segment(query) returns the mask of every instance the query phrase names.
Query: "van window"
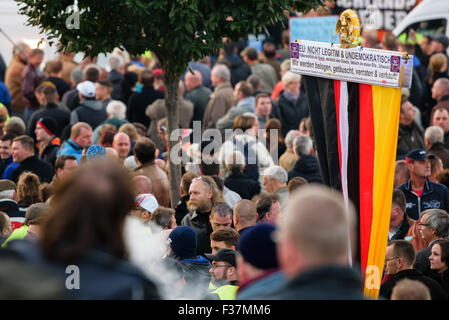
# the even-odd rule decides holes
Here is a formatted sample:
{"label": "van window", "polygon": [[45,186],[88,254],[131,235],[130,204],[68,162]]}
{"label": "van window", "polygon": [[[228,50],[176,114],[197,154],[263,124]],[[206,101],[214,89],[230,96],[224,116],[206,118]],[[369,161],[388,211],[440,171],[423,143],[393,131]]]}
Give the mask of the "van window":
{"label": "van window", "polygon": [[418,33],[422,34],[424,36],[429,36],[441,34],[446,34],[447,22],[447,20],[443,18],[444,19],[437,19],[419,22],[409,25],[406,30],[407,33],[412,28]]}

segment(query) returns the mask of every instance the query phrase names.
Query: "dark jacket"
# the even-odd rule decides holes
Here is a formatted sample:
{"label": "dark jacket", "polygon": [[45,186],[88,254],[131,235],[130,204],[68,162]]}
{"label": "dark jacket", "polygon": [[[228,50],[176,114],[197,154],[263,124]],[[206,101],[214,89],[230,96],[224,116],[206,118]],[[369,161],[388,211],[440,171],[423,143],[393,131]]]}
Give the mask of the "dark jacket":
{"label": "dark jacket", "polygon": [[420,272],[419,270],[411,269],[407,270],[400,271],[385,282],[381,285],[379,295],[386,299],[391,299],[391,294],[394,287],[399,281],[403,279],[407,279],[416,280],[424,284],[429,289],[431,296],[431,300],[446,300],[447,296],[445,292],[438,282]]}
{"label": "dark jacket", "polygon": [[27,126],[27,134],[35,140],[35,133],[36,125],[37,121],[41,118],[48,117],[56,121],[57,127],[54,133],[57,137],[60,137],[64,128],[70,123],[70,112],[66,110],[60,109],[57,104],[48,103],[44,109],[37,111],[31,115],[28,121]]}
{"label": "dark jacket", "polygon": [[80,106],[73,110],[71,114],[70,124],[75,124],[78,122],[86,122],[94,129],[101,123],[107,119],[107,114],[102,105],[101,101],[97,100],[86,100],[80,102]]}
{"label": "dark jacket", "polygon": [[404,217],[401,223],[397,228],[395,234],[388,240],[403,240],[407,235],[411,225],[414,223],[414,220],[413,220],[408,217],[406,213],[404,213]]}
{"label": "dark jacket", "polygon": [[449,269],[440,274],[436,272],[434,272],[430,273],[430,277],[439,283],[447,295],[449,296]]}
{"label": "dark jacket", "polygon": [[131,122],[138,122],[144,124],[148,128],[150,124],[151,120],[145,113],[147,107],[155,101],[155,100],[164,98],[164,93],[160,91],[155,90],[153,86],[143,86],[141,93],[134,93],[130,96],[128,104],[127,113],[127,119]]}
{"label": "dark jacket", "polygon": [[441,184],[432,182],[430,180],[426,180],[421,198],[418,197],[412,190],[410,179],[408,181],[400,186],[399,188],[404,194],[407,202],[406,206],[406,210],[407,214],[411,219],[416,220],[420,219],[420,213],[425,210],[435,208],[444,210],[449,211],[449,191],[447,187]]}
{"label": "dark jacket", "polygon": [[296,162],[290,171],[288,171],[288,182],[295,177],[301,177],[305,179],[310,183],[323,183],[322,177],[318,161],[315,156],[311,155],[302,155]]}
{"label": "dark jacket", "polygon": [[360,274],[354,270],[348,267],[333,265],[329,265],[302,272],[293,279],[287,282],[285,286],[278,291],[264,298],[272,300],[364,300],[363,287]]}
{"label": "dark jacket", "polygon": [[421,250],[416,253],[416,257],[414,265],[414,268],[422,273],[427,276],[430,276],[432,272],[431,270],[429,258],[431,254],[431,250],[435,241],[431,241],[433,242],[430,242],[428,247]]}
{"label": "dark jacket", "polygon": [[41,72],[40,74],[38,67],[37,69],[29,63],[25,68],[22,74],[22,93],[24,101],[26,107],[32,109],[38,109],[40,105],[35,95],[35,89],[40,85],[44,78]]}
{"label": "dark jacket", "polygon": [[193,127],[193,121],[202,121],[204,116],[205,111],[212,91],[208,88],[203,85],[200,85],[185,94],[184,99],[191,101],[193,103],[194,107],[193,115],[192,120],[191,127]]}
{"label": "dark jacket", "polygon": [[[79,289],[73,290],[69,289],[65,290],[66,298],[72,300],[129,300],[160,299],[156,285],[151,281],[135,266],[128,261],[117,258],[105,251],[90,249],[84,257],[70,264],[78,267],[79,273]],[[11,242],[6,250],[12,251],[21,260],[35,267],[42,268],[49,271],[60,279],[63,285],[71,283],[68,278],[76,273],[67,269],[67,263],[61,263],[50,261],[41,255],[39,246],[34,242],[26,240]]]}
{"label": "dark jacket", "polygon": [[108,75],[107,78],[107,79],[111,81],[113,85],[113,90],[111,94],[111,96],[114,100],[118,100],[120,97],[120,84],[123,77],[123,74],[115,70],[111,70]]}
{"label": "dark jacket", "polygon": [[240,81],[244,80],[245,81],[251,74],[251,68],[245,63],[241,57],[236,54],[227,54],[226,56],[225,54],[225,59],[230,62],[231,66],[230,73],[231,71],[231,83],[233,87]]}
{"label": "dark jacket", "polygon": [[55,77],[49,77],[45,80],[51,82],[56,86],[56,89],[60,98],[62,98],[64,94],[70,90],[71,89],[69,84],[61,78]]}
{"label": "dark jacket", "polygon": [[444,169],[449,169],[449,150],[443,143],[439,142],[435,143],[435,145],[434,143],[428,151],[429,154],[432,154],[440,158],[442,161]]}
{"label": "dark jacket", "polygon": [[35,173],[39,177],[41,182],[46,182],[50,183],[52,180],[55,173],[54,167],[49,163],[45,161],[41,160],[37,156],[32,156],[27,158],[21,162],[19,166],[13,171],[11,175],[11,180],[16,183],[17,183],[20,176],[23,172],[28,171]]}
{"label": "dark jacket", "polygon": [[9,164],[13,162],[12,156],[7,159],[4,159],[0,161],[0,176],[2,176],[4,171]]}
{"label": "dark jacket", "polygon": [[[211,280],[210,270],[211,266],[210,261],[204,257],[200,255],[195,258],[191,259],[186,259],[179,261],[183,272],[184,279],[186,282],[186,286],[183,290],[182,296],[191,299],[199,298],[203,296],[207,293],[208,287]],[[193,293],[196,296],[192,296]]]}
{"label": "dark jacket", "polygon": [[399,124],[398,140],[397,147],[397,157],[396,155],[397,160],[401,160],[405,159],[406,154],[413,149],[419,148],[424,149],[425,148],[424,139],[424,132],[423,128],[414,122],[410,126]]}
{"label": "dark jacket", "polygon": [[244,173],[231,173],[224,181],[225,186],[231,190],[239,194],[242,199],[246,199],[251,200],[254,196],[259,194],[261,190],[259,183],[256,181],[247,177]]}
{"label": "dark jacket", "polygon": [[286,98],[283,93],[281,93],[278,100],[279,118],[282,124],[282,133],[285,138],[289,130],[298,130],[301,120],[309,115],[309,112],[307,104],[306,96],[301,94],[299,98],[295,104]]}
{"label": "dark jacket", "polygon": [[198,214],[197,215],[196,211],[187,214],[182,221],[181,225],[190,227],[196,232],[197,238],[197,248],[196,255],[203,255],[212,251],[210,244],[210,235],[212,232],[212,227],[209,221],[210,212]]}
{"label": "dark jacket", "polygon": [[72,111],[77,107],[78,107],[80,103],[78,90],[75,87],[64,94],[61,101],[67,106],[70,111]]}
{"label": "dark jacket", "polygon": [[177,225],[181,225],[182,221],[184,218],[189,212],[187,208],[187,203],[190,197],[190,195],[186,195],[182,197],[181,198],[175,208],[175,217]]}
{"label": "dark jacket", "polygon": [[40,159],[45,161],[49,163],[53,166],[55,166],[55,164],[57,157],[57,153],[61,145],[61,141],[60,138],[54,136],[50,141],[47,146],[43,147],[40,146],[40,144],[38,145],[39,155]]}

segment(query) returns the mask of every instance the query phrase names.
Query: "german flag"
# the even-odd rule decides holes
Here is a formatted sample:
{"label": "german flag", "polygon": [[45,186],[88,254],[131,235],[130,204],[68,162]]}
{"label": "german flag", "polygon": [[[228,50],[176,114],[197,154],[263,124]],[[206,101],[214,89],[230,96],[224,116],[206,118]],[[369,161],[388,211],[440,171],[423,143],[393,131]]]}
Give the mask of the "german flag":
{"label": "german flag", "polygon": [[392,198],[401,95],[401,89],[392,88],[305,76],[303,76],[319,161],[324,180],[327,185],[341,191],[346,202],[352,201],[358,213],[359,247],[351,249],[355,259],[354,264],[359,264],[365,280],[365,297],[377,298],[382,276],[387,242]]}

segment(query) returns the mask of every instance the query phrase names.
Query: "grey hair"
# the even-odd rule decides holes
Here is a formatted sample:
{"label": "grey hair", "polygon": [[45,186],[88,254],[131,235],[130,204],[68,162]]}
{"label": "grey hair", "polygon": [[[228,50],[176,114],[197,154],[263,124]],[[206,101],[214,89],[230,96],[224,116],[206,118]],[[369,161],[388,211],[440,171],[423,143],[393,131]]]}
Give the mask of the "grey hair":
{"label": "grey hair", "polygon": [[293,147],[294,140],[301,135],[301,132],[298,130],[290,130],[287,134],[285,138],[285,143],[287,148],[289,148],[289,149]]}
{"label": "grey hair", "polygon": [[281,63],[280,67],[281,71],[285,72],[290,70],[290,59],[286,59]]}
{"label": "grey hair", "polygon": [[109,66],[111,70],[118,70],[123,64],[123,58],[118,54],[111,54],[108,59],[107,61]]}
{"label": "grey hair", "polygon": [[26,125],[25,123],[20,117],[16,116],[12,116],[7,122],[7,124],[14,123],[19,125],[23,130],[24,131],[26,131]]}
{"label": "grey hair", "polygon": [[444,132],[442,128],[438,126],[429,126],[425,131],[425,140],[426,138],[429,142],[431,146],[432,145],[438,142],[444,143]]}
{"label": "grey hair", "polygon": [[301,136],[296,137],[294,141],[294,152],[299,156],[308,155],[313,148],[313,144],[312,140],[309,136],[305,135],[301,135]]}
{"label": "grey hair", "polygon": [[[449,215],[445,210],[439,209],[427,209],[428,213],[426,221],[429,226],[429,228],[435,230],[436,232],[436,236],[441,238],[445,238],[448,236],[449,232]],[[424,211],[423,214],[425,213]]]}
{"label": "grey hair", "polygon": [[79,83],[79,82],[83,81],[84,77],[84,71],[77,67],[72,70],[70,76],[71,80],[75,83]]}
{"label": "grey hair", "polygon": [[106,108],[106,111],[109,116],[110,114],[110,117],[122,120],[126,119],[126,105],[122,102],[118,100],[113,100],[108,103],[108,104]]}
{"label": "grey hair", "polygon": [[264,170],[264,172],[263,175],[269,177],[273,178],[277,180],[281,183],[286,183],[288,180],[288,175],[285,169],[279,166],[272,166]]}
{"label": "grey hair", "polygon": [[301,82],[301,76],[290,71],[286,71],[284,75],[282,77],[282,82],[284,86],[285,87],[293,81],[299,79]]}
{"label": "grey hair", "polygon": [[222,64],[216,64],[212,70],[212,74],[213,73],[224,81],[229,81],[230,79],[230,71],[228,67]]}

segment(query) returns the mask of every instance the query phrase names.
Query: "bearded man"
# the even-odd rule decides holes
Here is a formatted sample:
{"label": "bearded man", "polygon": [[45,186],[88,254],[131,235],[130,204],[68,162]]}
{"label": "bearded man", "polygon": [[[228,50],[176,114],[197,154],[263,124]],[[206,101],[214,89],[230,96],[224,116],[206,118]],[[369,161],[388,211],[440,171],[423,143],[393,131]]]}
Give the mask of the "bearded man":
{"label": "bearded man", "polygon": [[182,220],[181,225],[188,226],[192,228],[197,233],[197,250],[196,255],[203,255],[212,251],[210,244],[210,235],[213,231],[210,222],[210,213],[215,204],[221,203],[225,202],[223,195],[212,178],[208,176],[201,176],[192,180],[192,182],[189,188],[190,199],[187,203],[187,207],[189,212]]}

